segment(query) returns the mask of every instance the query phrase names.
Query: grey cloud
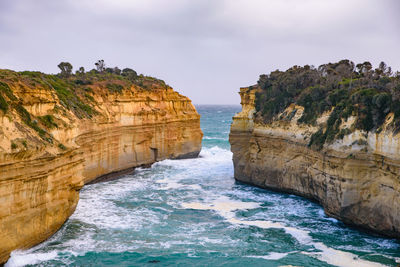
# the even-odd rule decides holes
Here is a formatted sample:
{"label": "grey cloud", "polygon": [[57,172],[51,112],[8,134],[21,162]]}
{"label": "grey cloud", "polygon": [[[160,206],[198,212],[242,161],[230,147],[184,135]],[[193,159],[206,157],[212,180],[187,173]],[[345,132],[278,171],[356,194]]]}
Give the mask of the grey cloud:
{"label": "grey cloud", "polygon": [[332,1],[308,0],[303,1],[293,0],[148,0],[144,1],[136,0],[66,0],[62,1],[40,0],[35,1],[21,0],[2,0],[0,4],[0,67],[19,70],[32,69],[47,72],[57,72],[57,64],[66,59],[77,68],[83,65],[88,70],[98,58],[103,58],[109,66],[132,67],[138,71],[161,78],[197,103],[239,103],[238,87],[256,83],[258,75],[278,68],[284,69],[294,65],[312,64],[317,65],[346,58],[356,61],[368,60],[377,65],[382,59],[395,69],[400,69],[400,59],[398,49],[400,38],[398,29],[399,19],[395,10],[399,10],[399,2],[394,0],[336,0]]}

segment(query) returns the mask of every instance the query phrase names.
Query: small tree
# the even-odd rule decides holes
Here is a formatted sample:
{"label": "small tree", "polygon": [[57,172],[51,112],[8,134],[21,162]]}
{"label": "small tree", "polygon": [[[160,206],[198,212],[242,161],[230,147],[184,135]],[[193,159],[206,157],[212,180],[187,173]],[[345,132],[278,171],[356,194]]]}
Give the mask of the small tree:
{"label": "small tree", "polygon": [[109,67],[105,69],[106,74],[107,73],[111,73],[110,74],[114,73],[113,68],[109,68]]}
{"label": "small tree", "polygon": [[387,67],[386,63],[382,61],[383,62],[380,62],[379,66],[379,70],[381,70],[381,73],[386,73],[387,69]]}
{"label": "small tree", "polygon": [[119,75],[121,74],[121,69],[117,68],[119,67],[114,67],[113,69],[113,73]]}
{"label": "small tree", "polygon": [[121,75],[125,77],[129,80],[133,81],[134,80],[138,77],[137,72],[132,69],[128,68],[124,68],[121,73]]}
{"label": "small tree", "polygon": [[97,71],[101,73],[104,72],[105,68],[106,70],[106,66],[103,59],[102,60],[98,60],[95,64]]}
{"label": "small tree", "polygon": [[60,62],[62,63],[58,64],[58,69],[59,67],[61,71],[60,75],[63,77],[69,77],[72,73],[73,66],[68,62]]}
{"label": "small tree", "polygon": [[85,70],[84,67],[80,67],[76,72],[76,76],[77,75],[81,76],[85,74]]}

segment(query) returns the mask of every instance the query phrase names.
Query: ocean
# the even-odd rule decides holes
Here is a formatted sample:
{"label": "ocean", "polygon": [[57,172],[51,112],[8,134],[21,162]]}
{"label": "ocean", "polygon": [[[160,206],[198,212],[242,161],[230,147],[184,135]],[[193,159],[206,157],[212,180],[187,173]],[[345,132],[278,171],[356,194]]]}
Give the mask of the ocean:
{"label": "ocean", "polygon": [[116,180],[88,185],[81,190],[79,203],[75,212],[59,231],[47,241],[27,250],[13,252],[6,266],[211,266],[394,266],[400,261],[400,242],[357,230],[325,215],[321,206],[309,200],[297,196],[269,191],[237,182],[233,178],[232,154],[229,149],[228,137],[232,116],[240,110],[240,106],[201,106],[196,107],[201,115],[201,127],[204,133],[203,148],[198,159],[166,160],[153,164],[151,168],[136,169],[133,174],[125,175]]}

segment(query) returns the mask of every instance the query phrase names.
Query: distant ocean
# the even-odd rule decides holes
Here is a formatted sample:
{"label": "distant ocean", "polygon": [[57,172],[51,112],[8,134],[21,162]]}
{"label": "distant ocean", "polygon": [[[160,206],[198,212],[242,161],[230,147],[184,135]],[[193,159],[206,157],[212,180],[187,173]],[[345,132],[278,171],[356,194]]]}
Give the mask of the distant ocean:
{"label": "distant ocean", "polygon": [[349,227],[334,219],[325,216],[321,206],[301,197],[273,192],[235,182],[233,176],[232,155],[229,149],[228,135],[232,116],[240,110],[240,106],[200,106],[196,107],[201,115],[201,126],[204,133],[203,149],[198,159],[167,160],[154,164],[150,169],[137,169],[134,174],[124,175],[120,179],[86,186],[81,192],[78,206],[75,213],[55,235],[47,241],[29,250],[13,252],[7,266],[63,266],[67,265],[78,266],[280,266],[284,265],[307,266],[396,266],[396,261],[400,261],[400,242],[368,234]]}

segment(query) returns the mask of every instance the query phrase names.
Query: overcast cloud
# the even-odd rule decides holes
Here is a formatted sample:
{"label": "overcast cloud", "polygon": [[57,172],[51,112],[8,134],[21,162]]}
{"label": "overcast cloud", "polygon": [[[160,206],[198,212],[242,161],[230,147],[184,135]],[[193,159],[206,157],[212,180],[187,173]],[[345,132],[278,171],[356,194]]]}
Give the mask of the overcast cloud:
{"label": "overcast cloud", "polygon": [[400,70],[400,1],[392,0],[170,0],[0,0],[0,68],[19,70],[37,70],[50,73],[58,73],[57,64],[62,61],[69,61],[76,69],[83,65],[87,70],[93,68],[95,60],[104,59],[107,66],[131,67],[141,73],[163,79],[181,93],[188,96],[197,104],[239,104],[240,100],[237,93],[240,87],[256,83],[259,75],[277,69],[284,70],[293,65],[318,65],[347,58],[356,62],[371,61],[375,66],[383,60],[395,70]]}

